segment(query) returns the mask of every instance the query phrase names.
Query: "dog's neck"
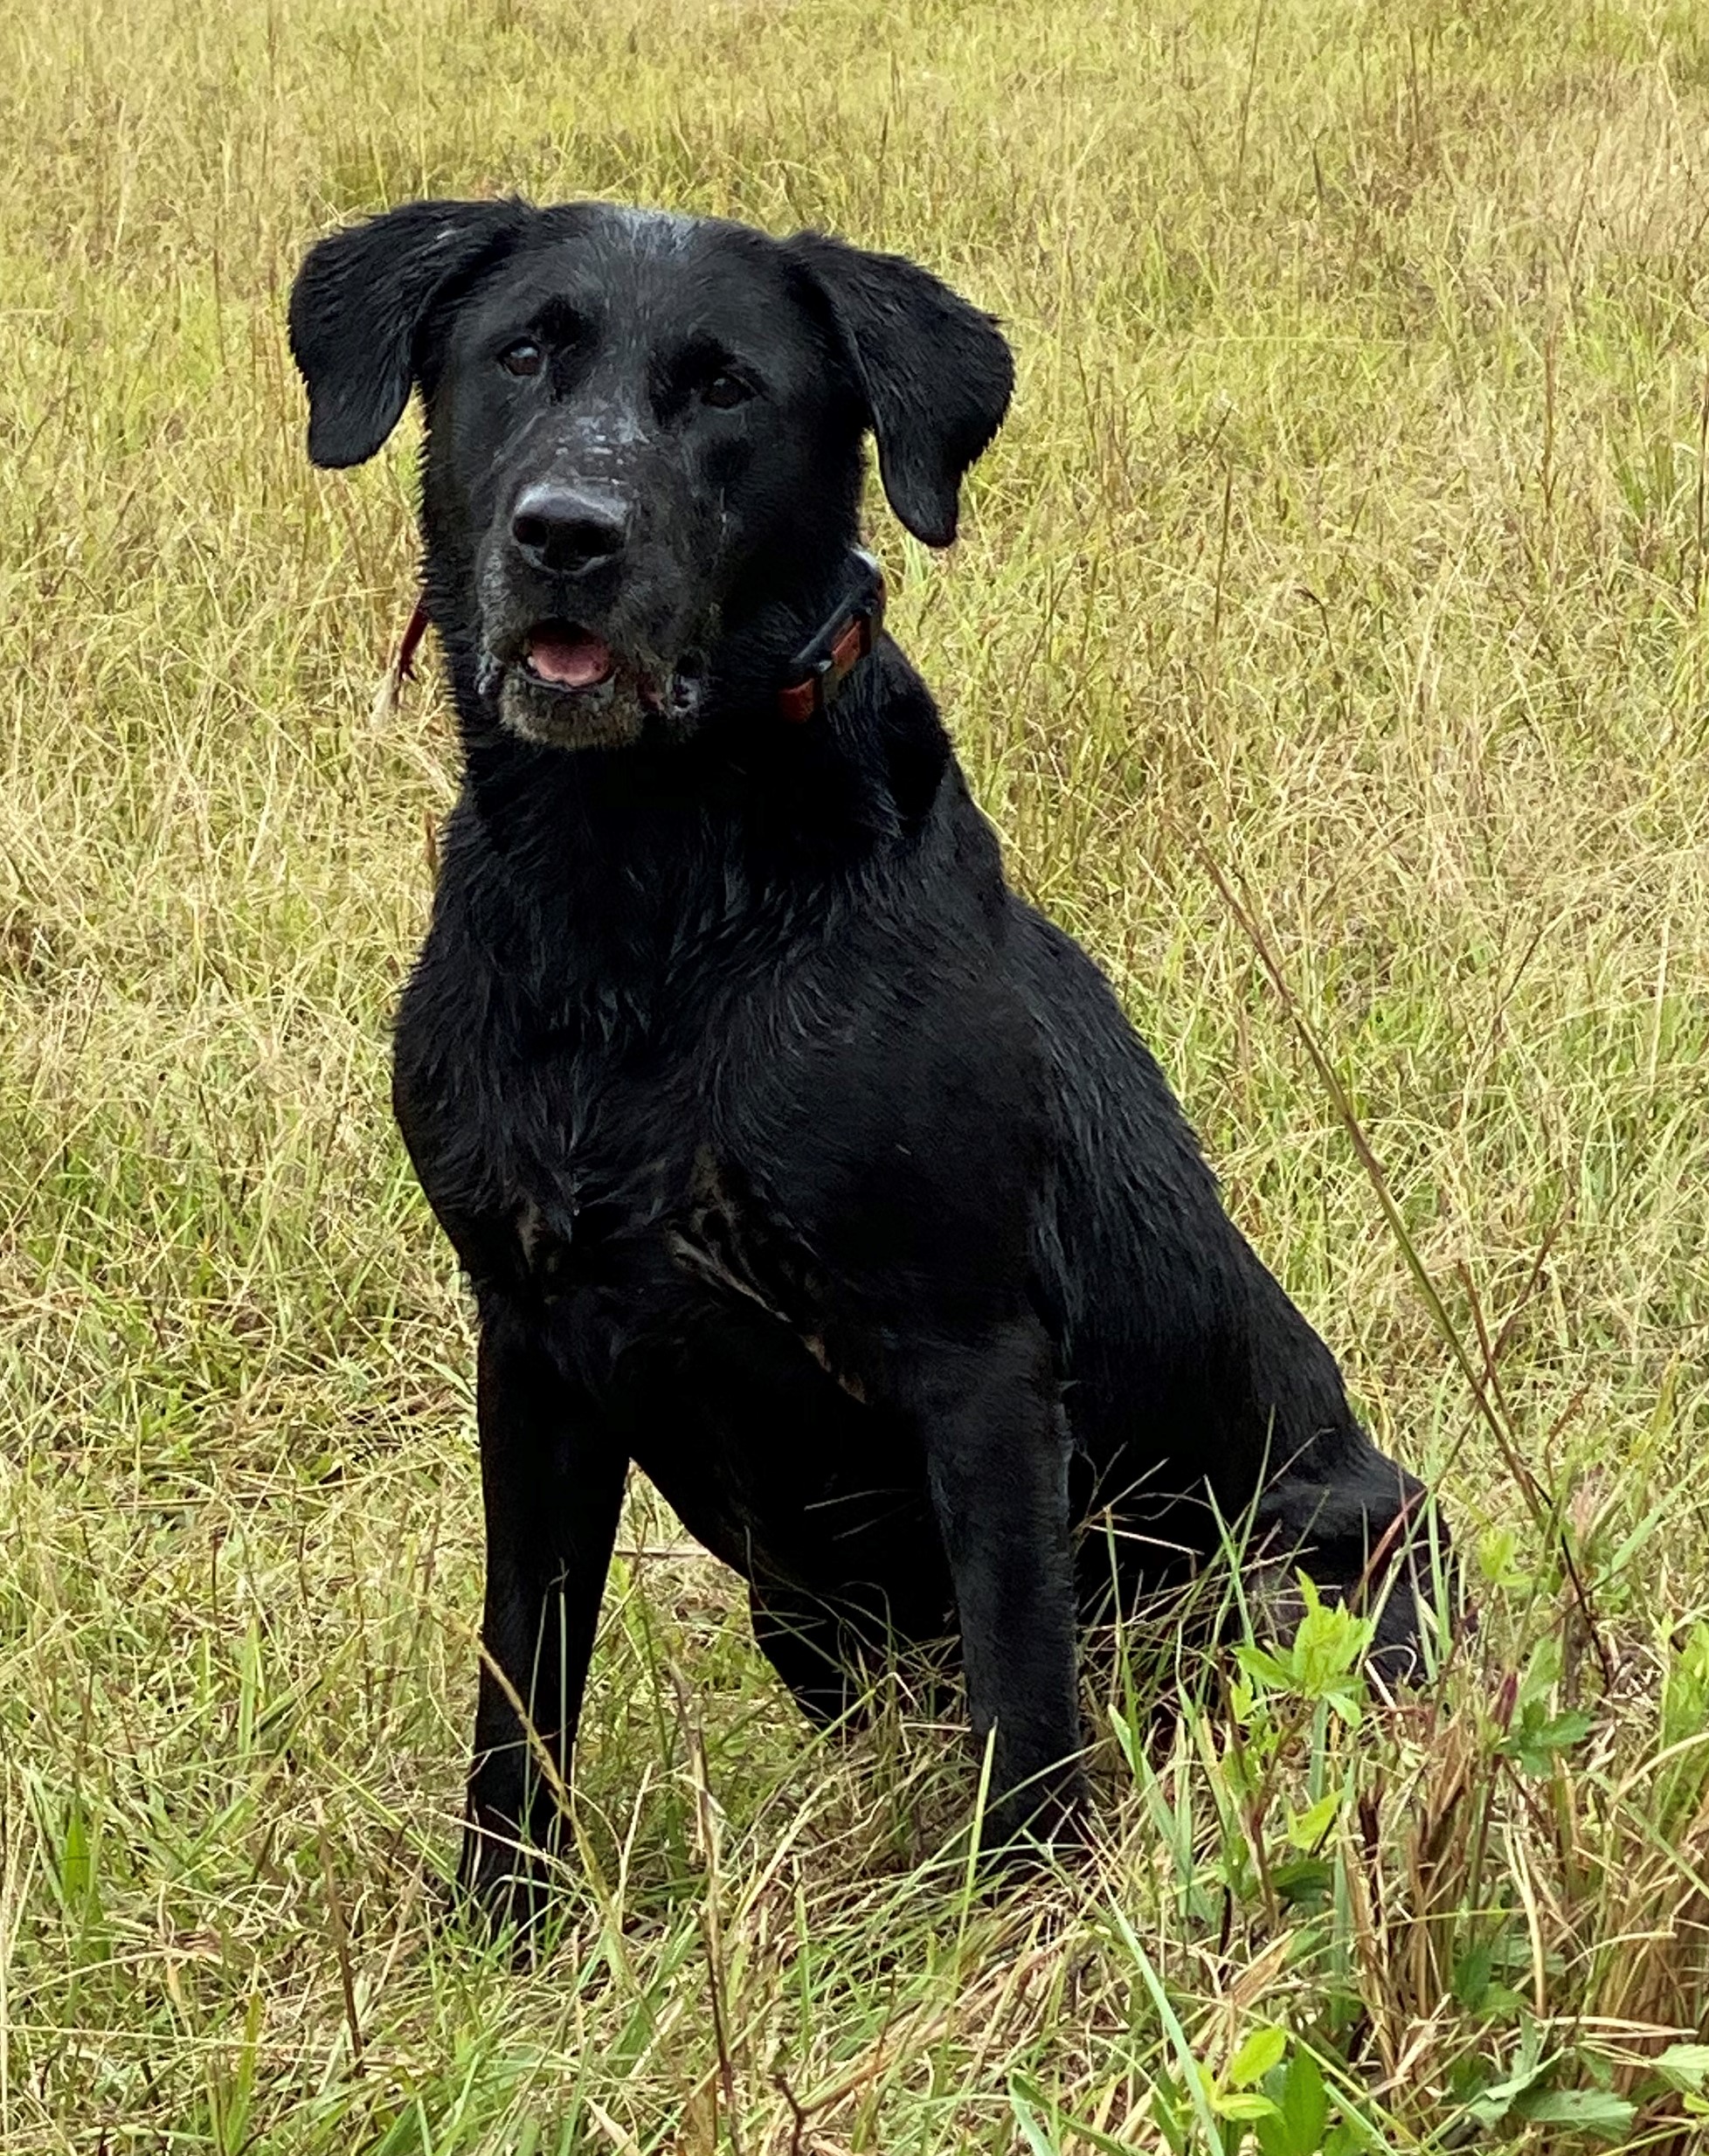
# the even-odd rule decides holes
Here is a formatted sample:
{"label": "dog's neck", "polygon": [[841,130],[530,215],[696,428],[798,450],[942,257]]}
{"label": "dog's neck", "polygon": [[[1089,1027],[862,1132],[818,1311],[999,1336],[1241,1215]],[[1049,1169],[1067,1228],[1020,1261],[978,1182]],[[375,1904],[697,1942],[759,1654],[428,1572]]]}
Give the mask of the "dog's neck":
{"label": "dog's neck", "polygon": [[[474,653],[452,632],[445,646],[463,735],[466,808],[479,845],[503,860],[517,931],[543,950],[571,951],[580,970],[595,978],[674,973],[686,950],[740,929],[760,914],[793,918],[806,934],[833,909],[837,892],[868,876],[888,851],[908,843],[931,815],[953,758],[935,706],[923,682],[888,637],[850,673],[832,705],[796,723],[779,711],[777,693],[793,653],[824,617],[817,591],[768,629],[769,665],[749,669],[754,688],[745,700],[730,699],[688,739],[575,751],[530,744],[503,730],[476,690]],[[848,581],[826,579],[825,612]]]}

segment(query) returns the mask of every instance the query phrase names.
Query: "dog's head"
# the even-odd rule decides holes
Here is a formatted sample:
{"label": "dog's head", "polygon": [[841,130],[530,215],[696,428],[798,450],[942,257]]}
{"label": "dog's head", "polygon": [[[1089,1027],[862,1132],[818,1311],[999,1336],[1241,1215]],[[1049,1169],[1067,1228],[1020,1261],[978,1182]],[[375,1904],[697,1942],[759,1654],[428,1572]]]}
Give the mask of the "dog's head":
{"label": "dog's head", "polygon": [[507,202],[412,204],[322,240],[308,252],[291,296],[290,339],[310,396],[309,454],[321,466],[356,465],[378,451],[418,387],[427,422],[423,515],[431,611],[446,640],[460,693],[524,739],[576,749],[689,734],[713,709],[765,697],[828,602],[855,534],[864,432],[874,433],[886,494],[907,529],[936,547],[954,538],[961,477],[1000,425],[1013,383],[1009,350],[993,321],[915,264],[807,233],[781,242],[734,224],[583,204],[541,210]]}

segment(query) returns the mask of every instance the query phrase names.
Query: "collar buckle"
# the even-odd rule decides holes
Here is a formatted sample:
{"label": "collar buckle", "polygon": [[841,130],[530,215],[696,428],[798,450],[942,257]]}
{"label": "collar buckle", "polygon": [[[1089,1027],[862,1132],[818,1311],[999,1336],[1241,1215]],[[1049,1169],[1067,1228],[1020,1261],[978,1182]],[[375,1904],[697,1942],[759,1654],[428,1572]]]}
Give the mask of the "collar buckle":
{"label": "collar buckle", "polygon": [[778,693],[778,714],[789,723],[804,723],[830,708],[855,666],[872,652],[882,631],[886,595],[882,569],[875,556],[859,548],[853,549],[854,574],[833,612],[792,661],[791,671],[797,677]]}

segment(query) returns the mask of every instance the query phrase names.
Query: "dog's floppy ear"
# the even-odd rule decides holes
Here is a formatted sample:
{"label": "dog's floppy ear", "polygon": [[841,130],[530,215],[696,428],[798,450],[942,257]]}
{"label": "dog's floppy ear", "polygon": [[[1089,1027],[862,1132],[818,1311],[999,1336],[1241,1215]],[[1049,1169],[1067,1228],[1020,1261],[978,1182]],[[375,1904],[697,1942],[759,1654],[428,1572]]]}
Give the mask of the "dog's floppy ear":
{"label": "dog's floppy ear", "polygon": [[819,234],[799,233],[784,245],[822,294],[837,322],[865,397],[886,493],[901,522],[923,542],[941,548],[956,537],[960,481],[966,469],[989,444],[1006,414],[1014,379],[1011,350],[992,317],[968,304],[936,277],[903,257],[866,252]]}
{"label": "dog's floppy ear", "polygon": [[347,466],[364,462],[380,448],[402,415],[416,372],[416,335],[432,301],[450,280],[467,274],[513,238],[530,212],[522,202],[427,201],[409,204],[323,238],[310,249],[294,281],[289,306],[289,342],[309,396],[308,454],[318,466]]}

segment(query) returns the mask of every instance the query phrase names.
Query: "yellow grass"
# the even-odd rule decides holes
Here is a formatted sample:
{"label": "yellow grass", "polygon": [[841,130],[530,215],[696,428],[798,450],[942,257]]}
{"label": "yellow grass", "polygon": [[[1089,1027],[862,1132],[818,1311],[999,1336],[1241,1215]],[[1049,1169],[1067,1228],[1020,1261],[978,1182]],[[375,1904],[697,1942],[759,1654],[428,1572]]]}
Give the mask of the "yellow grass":
{"label": "yellow grass", "polygon": [[[1709,2013],[1709,10],[1684,0],[14,0],[0,22],[0,2147],[24,2152],[1265,2152],[1560,2146],[1577,2133],[1683,2151],[1702,2130]],[[474,1657],[479,1551],[467,1314],[386,1110],[385,1030],[430,891],[431,833],[453,784],[443,702],[431,686],[374,712],[412,584],[410,446],[357,475],[315,475],[303,457],[282,298],[302,245],[348,215],[422,192],[597,192],[901,248],[1006,318],[1021,390],[951,560],[935,559],[873,515],[896,590],[895,626],[938,688],[1019,877],[1110,969],[1206,1134],[1231,1204],[1338,1350],[1380,1441],[1439,1476],[1477,1579],[1482,1625],[1412,1707],[1344,1727],[1295,1669],[1233,1715],[1230,1670],[1180,1670],[1179,1718],[1146,1737],[1158,1657],[1129,1641],[1089,1710],[1102,1737],[1105,1843],[1095,1861],[1015,1897],[968,1890],[951,1855],[975,1771],[901,1701],[852,1746],[799,1724],[747,1643],[727,1580],[640,1497],[614,1583],[581,1766],[587,1875],[566,1880],[562,1934],[531,1973],[437,1920],[431,1902],[453,1846]]]}

